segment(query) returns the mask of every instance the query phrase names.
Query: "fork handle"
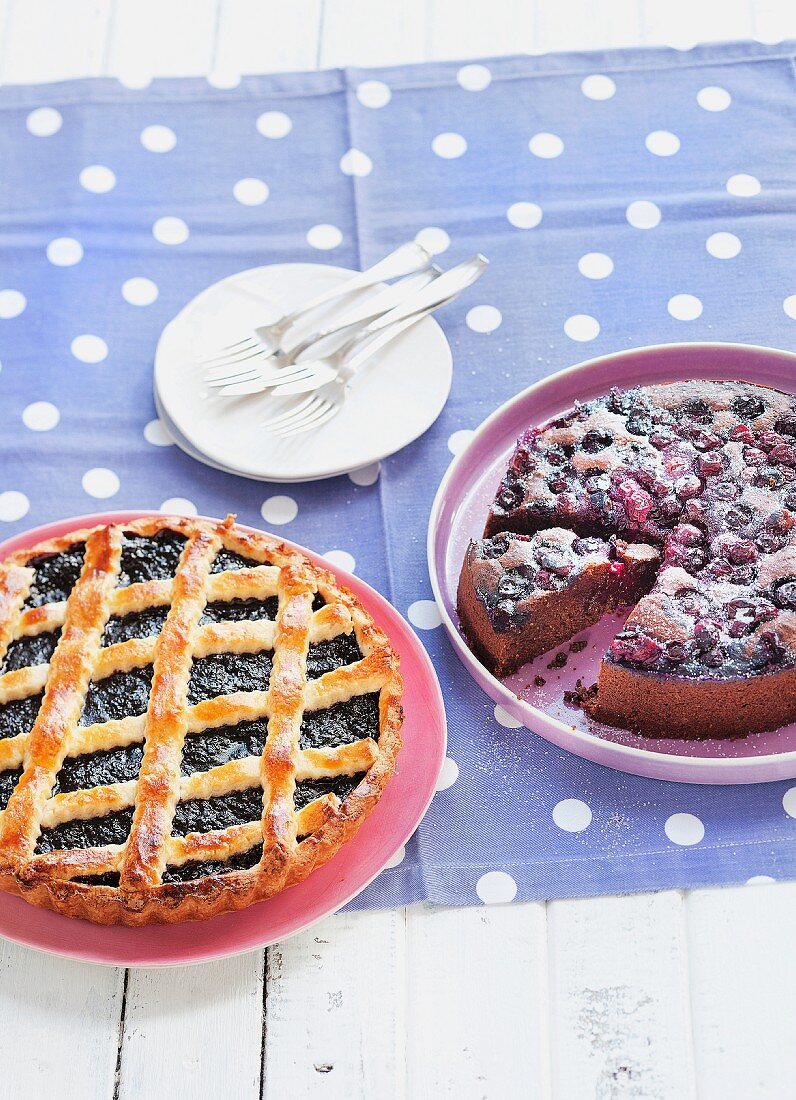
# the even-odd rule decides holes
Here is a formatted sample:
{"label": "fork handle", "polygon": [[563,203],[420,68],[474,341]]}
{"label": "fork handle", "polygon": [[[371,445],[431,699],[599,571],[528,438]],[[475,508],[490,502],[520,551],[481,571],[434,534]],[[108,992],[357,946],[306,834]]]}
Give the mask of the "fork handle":
{"label": "fork handle", "polygon": [[413,241],[402,245],[374,265],[344,281],[335,285],[299,307],[279,320],[278,325],[285,330],[304,314],[351,292],[368,287],[376,283],[410,274],[425,269],[431,262],[431,254],[417,242]]}
{"label": "fork handle", "polygon": [[443,302],[419,311],[383,329],[374,337],[367,342],[362,348],[343,363],[338,372],[338,379],[345,384],[349,383],[365,363],[378,351],[404,331],[433,312],[440,305],[452,300],[457,296],[458,292],[453,294]]}

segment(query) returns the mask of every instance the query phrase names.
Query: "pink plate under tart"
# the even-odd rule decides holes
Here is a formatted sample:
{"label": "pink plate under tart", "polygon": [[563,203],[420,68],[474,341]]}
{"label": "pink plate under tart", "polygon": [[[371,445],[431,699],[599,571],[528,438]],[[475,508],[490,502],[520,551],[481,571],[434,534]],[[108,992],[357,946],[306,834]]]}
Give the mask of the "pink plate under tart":
{"label": "pink plate under tart", "polygon": [[[571,408],[576,400],[591,400],[616,386],[624,388],[691,379],[742,380],[791,392],[796,388],[796,354],[741,344],[694,344],[652,346],[597,358],[559,372],[534,385],[504,404],[481,425],[464,451],[453,461],[438,491],[428,526],[428,558],[432,585],[444,624],[458,656],[481,688],[519,724],[574,754],[622,771],[670,781],[721,784],[761,782],[796,778],[796,724],[734,740],[687,741],[647,737],[599,724],[565,703],[564,696],[580,677],[586,687],[595,682],[600,658],[621,623],[621,617],[609,616],[577,637],[585,646],[561,646],[501,680],[492,675],[470,651],[460,631],[455,606],[460,568],[469,538],[481,537],[487,512],[516,441],[529,425],[541,425]],[[555,653],[567,654],[563,668],[553,665]]]}
{"label": "pink plate under tart", "polygon": [[[9,894],[0,891],[0,936],[44,951],[96,963],[127,966],[167,966],[205,961],[260,948],[294,935],[341,908],[372,881],[413,834],[430,803],[445,755],[447,726],[440,688],[428,655],[406,622],[385,599],[362,581],[302,547],[296,547],[331,571],[356,594],[389,636],[400,657],[404,689],[403,745],[394,775],[375,809],[351,841],[303,882],[266,901],[207,921],[137,928],[93,924],[32,906]],[[139,511],[104,513],[73,517],[27,531],[0,543],[0,560],[13,551],[80,528],[107,523],[125,523],[151,513]]]}

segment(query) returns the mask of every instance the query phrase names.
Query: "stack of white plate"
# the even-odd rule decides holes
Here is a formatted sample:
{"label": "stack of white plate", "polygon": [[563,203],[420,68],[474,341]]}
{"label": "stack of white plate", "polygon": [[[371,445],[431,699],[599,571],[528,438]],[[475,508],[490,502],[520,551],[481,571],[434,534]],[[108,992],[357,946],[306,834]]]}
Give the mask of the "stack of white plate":
{"label": "stack of white plate", "polygon": [[[161,422],[183,451],[198,461],[230,473],[262,481],[293,482],[323,479],[370,465],[412,442],[436,420],[446,401],[451,385],[451,352],[445,336],[434,318],[425,318],[389,343],[355,378],[342,411],[319,429],[283,439],[268,433],[262,423],[304,397],[275,399],[268,392],[242,397],[225,397],[205,385],[202,361],[218,354],[220,349],[250,335],[257,326],[267,325],[337,282],[353,275],[348,269],[314,264],[278,264],[247,270],[220,281],[196,296],[164,330],[157,347],[154,377],[155,402]],[[321,316],[324,321],[333,315],[333,305]]]}

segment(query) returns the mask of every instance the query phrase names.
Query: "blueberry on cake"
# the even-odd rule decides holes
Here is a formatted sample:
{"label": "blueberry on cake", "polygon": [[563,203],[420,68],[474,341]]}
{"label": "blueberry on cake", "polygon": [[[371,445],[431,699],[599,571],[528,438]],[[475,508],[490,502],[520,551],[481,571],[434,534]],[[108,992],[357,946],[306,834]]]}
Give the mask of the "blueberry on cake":
{"label": "blueberry on cake", "polygon": [[[602,662],[591,712],[603,721],[654,735],[693,738],[742,736],[749,732],[775,728],[796,719],[796,397],[744,382],[695,381],[613,391],[581,405],[542,428],[530,428],[519,440],[488,515],[484,539],[468,548],[460,583],[459,610],[462,627],[474,651],[501,675],[527,661],[549,637],[563,642],[564,622],[580,624],[592,614],[581,594],[585,563],[572,563],[564,579],[549,583],[546,569],[538,569],[537,548],[563,529],[583,540],[600,540],[616,562],[620,544],[645,545],[657,556],[632,592],[603,565],[604,605],[636,604]],[[503,574],[484,565],[493,546],[502,547],[495,560],[501,563],[522,535],[534,566],[508,564]],[[500,583],[517,592],[498,599]]]}
{"label": "blueberry on cake", "polygon": [[208,918],[269,897],[305,878],[355,835],[393,774],[400,741],[402,685],[396,656],[387,638],[349,590],[339,587],[332,575],[277,540],[236,527],[231,516],[224,523],[158,516],[71,533],[15,554],[0,565],[0,885],[33,903],[100,923],[144,924]]}

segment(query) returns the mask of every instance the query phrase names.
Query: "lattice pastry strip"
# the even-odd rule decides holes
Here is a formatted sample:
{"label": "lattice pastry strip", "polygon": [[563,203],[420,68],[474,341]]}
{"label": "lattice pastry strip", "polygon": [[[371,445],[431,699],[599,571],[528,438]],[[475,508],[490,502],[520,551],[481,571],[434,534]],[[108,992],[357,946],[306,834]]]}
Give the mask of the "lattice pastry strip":
{"label": "lattice pastry strip", "polygon": [[[45,693],[31,730],[0,739],[0,774],[25,767],[0,818],[0,882],[38,903],[103,922],[142,923],[204,917],[265,897],[302,878],[353,835],[389,780],[400,743],[400,676],[387,639],[349,592],[336,588],[334,578],[282,543],[225,524],[153,516],[127,525],[73,533],[22,554],[0,569],[0,661],[19,640],[50,632],[37,664],[0,674],[0,705],[32,705]],[[299,746],[304,714],[326,713],[378,693],[378,736],[345,737],[344,743]],[[52,792],[67,755],[77,761],[134,747],[142,761],[134,778]],[[267,725],[259,755],[235,752],[234,760],[180,773],[185,737],[225,737],[248,724]],[[142,680],[150,668],[151,682],[145,714],[115,715],[80,726],[82,709],[90,710],[90,688],[131,674]],[[33,851],[39,833],[107,822],[117,831],[125,814],[133,814],[129,834],[123,842]],[[253,688],[190,698],[195,668],[221,661],[203,674],[210,682],[225,662],[240,661]],[[238,824],[186,832],[191,810],[245,795]],[[146,627],[128,637],[117,628],[130,617],[151,615],[158,608],[156,631]],[[65,555],[81,574],[70,590],[58,573],[58,555]],[[53,561],[55,598],[49,600],[37,572]],[[177,807],[186,807],[176,836],[171,829]],[[259,792],[263,817],[256,817],[250,796]],[[297,784],[307,786],[301,802],[296,804]],[[316,650],[311,676],[306,662]],[[47,665],[45,649],[55,647]],[[340,638],[356,639],[341,648]]]}

